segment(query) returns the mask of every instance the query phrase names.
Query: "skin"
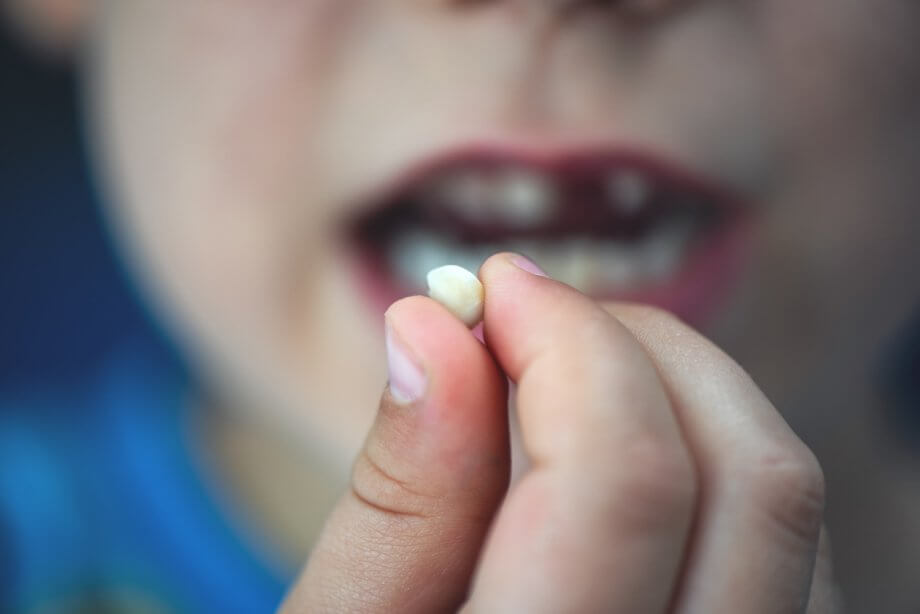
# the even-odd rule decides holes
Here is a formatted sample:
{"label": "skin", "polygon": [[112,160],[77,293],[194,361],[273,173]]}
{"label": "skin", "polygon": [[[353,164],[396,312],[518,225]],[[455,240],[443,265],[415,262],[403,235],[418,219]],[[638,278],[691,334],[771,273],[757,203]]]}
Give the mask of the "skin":
{"label": "skin", "polygon": [[[442,307],[422,296],[402,300],[387,311],[388,326],[428,376],[424,395],[405,403],[386,393],[375,424],[356,463],[350,490],[338,504],[305,572],[286,603],[286,612],[355,611],[462,612],[783,612],[804,611],[812,590],[817,594],[809,612],[832,612],[826,574],[812,587],[824,495],[823,474],[815,458],[736,363],[703,338],[666,313],[639,306],[617,305],[605,309],[567,286],[516,267],[512,253],[488,259],[480,272],[486,289],[485,333],[490,354]],[[507,483],[509,462],[503,373],[518,386],[517,409],[532,468],[514,485],[497,513]],[[472,387],[453,375],[460,368],[483,385]],[[675,339],[681,339],[682,354],[670,350]],[[698,386],[699,376],[719,384]],[[456,350],[448,356],[441,350],[446,343]],[[471,587],[468,579],[481,556]]]}
{"label": "skin", "polygon": [[[101,0],[85,13],[87,104],[100,172],[108,187],[112,223],[153,304],[203,375],[201,442],[230,491],[284,542],[296,534],[294,557],[303,556],[319,530],[315,498],[290,499],[289,479],[265,486],[264,475],[303,476],[304,483],[341,483],[373,422],[364,456],[418,431],[423,444],[377,463],[424,494],[442,480],[446,511],[355,472],[352,484],[383,509],[379,518],[347,496],[337,507],[289,607],[357,609],[340,588],[358,582],[357,594],[381,611],[421,610],[462,603],[476,559],[482,554],[468,610],[531,606],[530,597],[557,611],[619,607],[624,611],[662,611],[669,603],[627,600],[673,595],[676,611],[791,611],[808,596],[824,496],[809,444],[824,466],[838,573],[853,611],[910,611],[920,538],[912,520],[919,508],[915,467],[892,452],[874,367],[920,302],[914,167],[920,135],[915,89],[920,77],[916,3],[899,0],[699,0],[672,14],[666,1],[643,23],[625,22],[609,4],[513,0],[475,3],[360,0],[182,2],[178,0]],[[431,370],[431,395],[408,415],[385,400],[373,423],[385,367],[380,319],[351,282],[349,257],[335,233],[371,192],[418,158],[452,145],[480,140],[546,149],[595,144],[646,147],[733,187],[748,199],[757,216],[746,272],[720,314],[701,331],[736,361],[684,326],[658,313],[613,306],[611,318],[589,300],[544,280],[486,266],[488,345],[499,365],[435,307],[417,299],[393,307],[388,318]],[[517,485],[482,552],[484,526],[506,485],[505,427],[496,381],[502,371],[516,381],[540,366],[528,389],[574,412],[571,437],[598,435],[601,440],[557,450],[538,437],[552,417],[520,399],[523,449],[546,462],[514,465]],[[602,347],[571,342],[552,359],[532,362],[519,355],[531,337],[545,340],[580,327],[605,330]],[[386,546],[400,564],[367,573],[376,522],[406,538]],[[508,283],[533,294],[518,323],[501,306]],[[453,550],[413,541],[413,523],[448,531]],[[411,421],[426,410],[464,426],[457,435]],[[487,382],[481,398],[455,398],[457,383],[473,375]],[[421,461],[450,459],[450,450],[466,451],[436,475],[410,475]],[[458,356],[444,357],[422,340],[423,332],[456,346]],[[764,575],[753,562],[787,561],[788,578]],[[819,565],[813,590],[817,604],[829,590],[828,571]],[[547,295],[563,300],[567,309],[553,317],[543,312]],[[445,570],[443,585],[426,582],[431,569]],[[625,552],[648,564],[624,567]],[[598,523],[602,509],[623,522]],[[410,507],[414,520],[388,513]],[[563,580],[586,583],[577,595]],[[304,510],[283,519],[277,508]],[[634,371],[643,385],[624,381]]]}

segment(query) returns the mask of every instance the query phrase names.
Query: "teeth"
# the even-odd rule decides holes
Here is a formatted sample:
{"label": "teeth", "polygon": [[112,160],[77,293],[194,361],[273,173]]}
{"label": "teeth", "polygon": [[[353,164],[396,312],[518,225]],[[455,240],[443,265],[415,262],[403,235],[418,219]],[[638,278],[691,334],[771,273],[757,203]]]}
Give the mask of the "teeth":
{"label": "teeth", "polygon": [[434,234],[419,231],[408,234],[394,244],[390,257],[395,274],[411,285],[419,283],[431,269],[448,264],[457,264],[471,271],[476,271],[488,256],[505,249],[525,254],[540,264],[551,276],[589,293],[601,289],[627,289],[670,278],[680,265],[696,231],[691,220],[673,220],[666,223],[639,242],[600,241],[586,238],[575,238],[559,241],[526,240],[500,244],[463,245],[438,239]]}
{"label": "teeth", "polygon": [[523,170],[512,170],[507,172],[497,180],[495,195],[495,214],[505,222],[517,228],[527,228],[544,224],[555,216],[556,197],[554,184],[543,175]]}
{"label": "teeth", "polygon": [[554,183],[542,175],[522,169],[510,169],[498,175],[486,175],[475,170],[458,171],[438,180],[425,194],[430,207],[444,206],[457,216],[479,224],[503,224],[518,230],[544,225],[555,216],[557,202]]}
{"label": "teeth", "polygon": [[651,193],[651,185],[648,179],[639,171],[627,169],[622,169],[615,172],[609,177],[607,185],[607,194],[611,204],[618,212],[629,215],[634,215],[643,209],[648,203]]}
{"label": "teeth", "polygon": [[[507,232],[510,240],[495,244],[468,244],[449,239],[447,235],[417,227],[408,231],[392,243],[389,256],[394,274],[412,288],[421,283],[428,271],[447,264],[456,264],[475,272],[485,259],[494,253],[508,249],[526,254],[535,260],[551,275],[588,293],[631,289],[668,279],[674,275],[686,256],[691,242],[701,227],[699,214],[685,207],[683,213],[671,212],[638,238],[618,241],[572,236],[555,239],[513,239],[528,233]],[[462,169],[441,177],[422,192],[426,206],[447,208],[458,217],[479,224],[522,230],[548,226],[557,214],[559,189],[551,177],[524,168],[510,167],[491,172],[474,169]],[[636,215],[649,205],[655,189],[649,178],[640,171],[626,168],[607,176],[605,188],[610,206],[623,215]]]}
{"label": "teeth", "polygon": [[647,238],[642,244],[640,248],[643,267],[643,276],[651,281],[657,281],[665,279],[671,276],[679,265],[687,249],[694,232],[693,225],[686,221],[676,220],[667,223]]}

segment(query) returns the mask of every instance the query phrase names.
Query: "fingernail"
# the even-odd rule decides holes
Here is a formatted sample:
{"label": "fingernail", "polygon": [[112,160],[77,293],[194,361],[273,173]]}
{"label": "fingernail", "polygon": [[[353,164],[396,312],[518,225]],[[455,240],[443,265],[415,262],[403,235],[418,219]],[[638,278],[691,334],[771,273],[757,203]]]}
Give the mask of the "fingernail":
{"label": "fingernail", "polygon": [[401,340],[387,322],[385,332],[389,379],[389,389],[391,398],[398,403],[406,405],[416,402],[422,398],[426,390],[427,382],[424,371]]}
{"label": "fingernail", "polygon": [[515,255],[512,259],[512,263],[519,268],[529,273],[542,277],[549,277],[540,267],[531,260],[522,255]]}
{"label": "fingernail", "polygon": [[480,321],[471,331],[475,338],[482,343],[485,343],[484,332],[484,324]]}

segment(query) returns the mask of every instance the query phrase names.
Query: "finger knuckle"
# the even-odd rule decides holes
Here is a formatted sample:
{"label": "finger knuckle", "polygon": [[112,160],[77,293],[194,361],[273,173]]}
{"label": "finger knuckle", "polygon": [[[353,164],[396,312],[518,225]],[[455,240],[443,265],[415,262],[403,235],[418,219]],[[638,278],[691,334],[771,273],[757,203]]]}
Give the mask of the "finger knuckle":
{"label": "finger knuckle", "polygon": [[350,488],[352,495],[365,505],[389,516],[406,519],[432,516],[436,513],[437,499],[413,488],[409,483],[390,472],[365,449],[357,457],[352,470]]}
{"label": "finger knuckle", "polygon": [[826,499],[826,488],[823,470],[812,452],[803,443],[778,449],[774,449],[760,454],[750,466],[748,477],[758,498],[757,502],[777,529],[796,539],[811,543],[818,537]]}

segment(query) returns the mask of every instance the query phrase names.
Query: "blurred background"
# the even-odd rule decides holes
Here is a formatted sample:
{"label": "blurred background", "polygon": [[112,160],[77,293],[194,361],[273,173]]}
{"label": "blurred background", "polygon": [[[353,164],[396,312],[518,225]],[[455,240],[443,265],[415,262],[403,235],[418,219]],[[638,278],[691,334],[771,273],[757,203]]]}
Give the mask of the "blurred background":
{"label": "blurred background", "polygon": [[93,193],[79,122],[79,100],[71,64],[62,57],[27,48],[7,29],[0,30],[0,396],[7,398],[35,388],[75,386],[109,351],[129,337],[154,337],[145,316],[125,280],[110,248]]}

